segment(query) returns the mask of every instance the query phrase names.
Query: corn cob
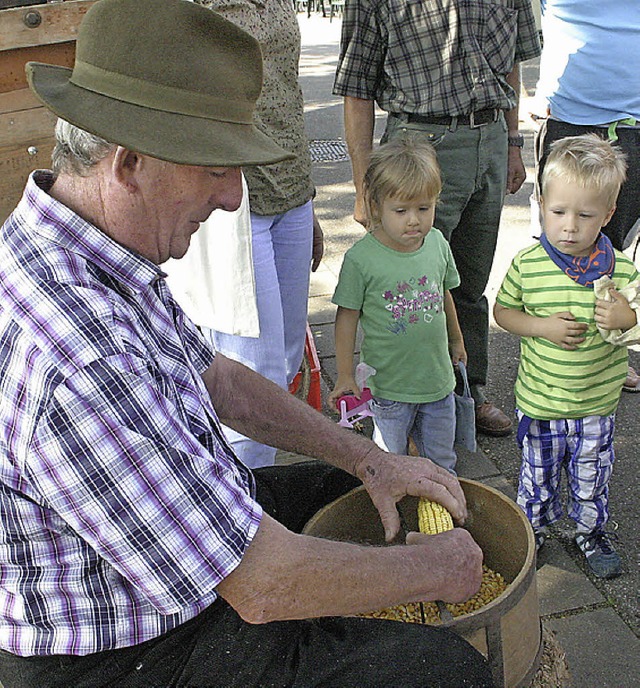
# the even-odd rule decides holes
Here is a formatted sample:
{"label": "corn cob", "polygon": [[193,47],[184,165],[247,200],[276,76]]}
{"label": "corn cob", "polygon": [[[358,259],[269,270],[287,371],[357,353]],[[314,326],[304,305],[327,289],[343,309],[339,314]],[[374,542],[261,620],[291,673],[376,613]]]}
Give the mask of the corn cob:
{"label": "corn cob", "polygon": [[420,498],[418,504],[418,523],[420,532],[430,534],[436,534],[453,529],[454,525],[450,513],[442,506],[436,502],[424,498]]}

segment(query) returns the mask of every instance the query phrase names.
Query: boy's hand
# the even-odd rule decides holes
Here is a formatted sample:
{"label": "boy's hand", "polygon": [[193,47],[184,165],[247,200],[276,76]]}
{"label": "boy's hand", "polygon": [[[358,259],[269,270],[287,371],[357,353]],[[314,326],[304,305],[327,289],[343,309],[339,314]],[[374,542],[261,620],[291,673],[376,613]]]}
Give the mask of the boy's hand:
{"label": "boy's hand", "polygon": [[327,404],[332,410],[337,411],[337,402],[340,397],[349,393],[354,394],[359,400],[362,393],[353,376],[346,376],[342,379],[339,375],[335,386],[327,398]]}
{"label": "boy's hand", "polygon": [[614,301],[607,301],[600,299],[596,299],[595,310],[595,321],[598,326],[608,330],[613,330],[617,329],[625,331],[635,326],[637,322],[636,312],[629,305],[626,299],[614,287],[608,291]]}
{"label": "boy's hand", "polygon": [[542,319],[540,325],[540,336],[545,338],[566,350],[573,350],[577,349],[579,344],[585,340],[584,334],[588,328],[587,324],[576,321],[575,317],[568,311],[557,313]]}

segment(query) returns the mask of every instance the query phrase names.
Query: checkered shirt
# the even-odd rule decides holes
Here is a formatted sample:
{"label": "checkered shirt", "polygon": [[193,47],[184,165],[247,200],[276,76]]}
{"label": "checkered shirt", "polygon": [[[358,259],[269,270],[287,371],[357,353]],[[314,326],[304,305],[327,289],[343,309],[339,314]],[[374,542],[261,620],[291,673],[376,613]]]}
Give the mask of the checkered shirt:
{"label": "checkered shirt", "polygon": [[538,56],[541,52],[538,35],[529,0],[436,0],[347,0],[343,19],[340,55],[334,86],[334,94],[376,101],[383,110],[397,114],[410,114],[459,116],[487,108],[509,110],[517,104],[517,96],[505,79],[516,63]]}
{"label": "checkered shirt", "polygon": [[216,599],[215,586],[238,565],[258,526],[262,511],[253,499],[253,478],[227,446],[200,374],[212,363],[212,353],[172,298],[158,267],[115,242],[45,193],[52,183],[51,173],[38,172],[30,178],[23,199],[0,233],[0,647],[17,655],[86,654],[145,642],[190,619]]}

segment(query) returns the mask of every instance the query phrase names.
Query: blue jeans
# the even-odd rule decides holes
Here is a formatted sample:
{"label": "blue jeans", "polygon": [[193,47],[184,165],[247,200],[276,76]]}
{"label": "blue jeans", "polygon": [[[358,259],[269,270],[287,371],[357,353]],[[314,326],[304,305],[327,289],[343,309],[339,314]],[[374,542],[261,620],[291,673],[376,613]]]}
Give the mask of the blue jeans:
{"label": "blue jeans", "polygon": [[[286,390],[300,367],[303,358],[306,329],[313,232],[313,216],[312,201],[277,216],[261,216],[251,213],[253,262],[255,273],[257,304],[259,316],[260,335],[256,338],[232,335],[203,328],[203,332],[214,348],[230,358],[241,362]],[[276,449],[260,444],[225,427],[225,433],[239,458],[249,467],[255,468],[274,464]]]}
{"label": "blue jeans", "polygon": [[373,439],[380,448],[390,452],[403,454],[407,453],[409,437],[413,438],[420,455],[428,458],[455,475],[455,468],[457,457],[454,449],[455,431],[455,396],[451,393],[439,401],[418,404],[388,400],[378,397],[374,397],[371,405],[373,413],[374,427]]}

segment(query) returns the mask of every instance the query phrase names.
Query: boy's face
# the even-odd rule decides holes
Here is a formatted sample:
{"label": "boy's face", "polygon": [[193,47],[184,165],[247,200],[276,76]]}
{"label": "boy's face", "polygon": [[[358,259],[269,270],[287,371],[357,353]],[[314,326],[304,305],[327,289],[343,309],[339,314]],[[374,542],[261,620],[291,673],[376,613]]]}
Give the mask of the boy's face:
{"label": "boy's face", "polygon": [[560,251],[571,256],[589,256],[601,229],[608,223],[616,207],[610,207],[601,194],[588,187],[584,188],[560,179],[550,179],[547,184],[544,195],[541,199],[544,232],[551,244]]}
{"label": "boy's face", "polygon": [[379,220],[379,227],[374,231],[374,235],[383,245],[400,252],[412,252],[417,250],[422,246],[424,239],[433,225],[435,210],[436,199],[422,196],[407,200],[387,196],[378,210]]}

